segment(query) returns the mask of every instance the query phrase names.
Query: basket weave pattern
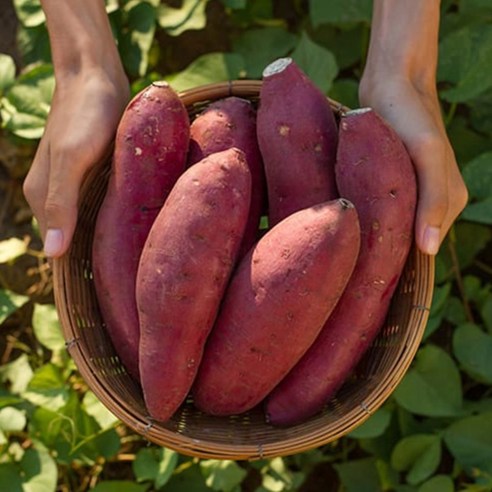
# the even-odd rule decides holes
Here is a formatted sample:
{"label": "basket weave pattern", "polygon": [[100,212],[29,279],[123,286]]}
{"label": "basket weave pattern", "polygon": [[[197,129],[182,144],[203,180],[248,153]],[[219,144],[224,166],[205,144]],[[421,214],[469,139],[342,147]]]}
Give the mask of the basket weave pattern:
{"label": "basket weave pattern", "polygon": [[[175,450],[186,455],[208,458],[249,460],[293,454],[326,444],[346,434],[364,421],[379,408],[399,383],[409,366],[419,346],[429,314],[434,281],[434,259],[413,248],[410,253],[399,286],[395,292],[385,325],[354,373],[322,413],[302,424],[286,428],[277,428],[265,423],[263,412],[259,407],[243,415],[217,418],[200,413],[189,399],[169,422],[165,423],[151,421],[146,411],[141,389],[126,373],[105,330],[95,294],[91,264],[91,250],[96,217],[104,196],[110,172],[110,158],[106,160],[89,172],[82,188],[78,223],[69,253],[53,263],[55,299],[67,348],[84,380],[104,405],[133,430],[155,443]],[[260,81],[235,81],[204,86],[179,94],[192,117],[213,100],[233,95],[257,101],[261,85]],[[341,104],[330,100],[331,108],[338,114],[346,109]]]}

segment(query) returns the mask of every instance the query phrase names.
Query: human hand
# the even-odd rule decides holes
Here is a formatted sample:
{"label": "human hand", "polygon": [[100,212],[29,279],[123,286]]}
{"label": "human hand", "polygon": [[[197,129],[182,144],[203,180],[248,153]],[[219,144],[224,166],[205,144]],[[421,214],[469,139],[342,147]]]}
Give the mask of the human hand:
{"label": "human hand", "polygon": [[437,93],[434,86],[430,85],[424,90],[415,86],[410,80],[403,76],[383,77],[381,74],[375,77],[366,76],[361,82],[360,91],[360,101],[362,106],[370,106],[380,114],[394,129],[399,135],[406,147],[415,167],[418,185],[418,199],[415,224],[415,236],[418,247],[422,252],[432,255],[437,254],[439,247],[450,228],[467,203],[468,193],[460,172],[452,147],[447,136],[442,117]]}
{"label": "human hand", "polygon": [[103,158],[110,145],[123,110],[129,100],[129,87],[125,76],[112,77],[102,70],[93,70],[76,74],[57,84],[44,134],[40,142],[29,172],[24,182],[24,194],[38,222],[44,244],[45,254],[49,257],[59,257],[65,253],[71,241],[76,224],[79,189],[88,170]]}

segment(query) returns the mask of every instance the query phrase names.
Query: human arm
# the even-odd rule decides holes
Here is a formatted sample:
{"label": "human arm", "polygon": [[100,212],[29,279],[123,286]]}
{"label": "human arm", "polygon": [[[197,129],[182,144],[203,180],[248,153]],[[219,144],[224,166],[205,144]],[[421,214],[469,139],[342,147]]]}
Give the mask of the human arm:
{"label": "human arm", "polygon": [[373,17],[368,55],[359,91],[361,105],[372,107],[393,126],[404,142],[416,169],[419,193],[415,226],[415,235],[418,246],[423,252],[434,255],[452,224],[466,205],[468,195],[443,123],[436,85],[440,7],[440,0],[373,0]]}
{"label": "human arm", "polygon": [[121,114],[129,99],[129,87],[113,37],[105,9],[104,0],[40,0],[46,16],[55,75],[55,90],[46,127],[23,187],[25,196],[39,224],[46,255],[50,257],[60,257],[67,249],[72,239],[77,217],[77,205],[80,186],[88,170],[104,157],[111,142]]}

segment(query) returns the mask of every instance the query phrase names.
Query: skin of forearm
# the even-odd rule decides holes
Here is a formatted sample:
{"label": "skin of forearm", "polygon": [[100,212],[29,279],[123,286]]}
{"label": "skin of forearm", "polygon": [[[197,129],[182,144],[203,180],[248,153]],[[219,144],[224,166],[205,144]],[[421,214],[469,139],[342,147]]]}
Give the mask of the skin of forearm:
{"label": "skin of forearm", "polygon": [[57,78],[78,74],[84,70],[102,67],[106,70],[120,70],[119,57],[105,9],[104,0],[41,0],[41,5],[45,14],[50,41],[53,63]]}
{"label": "skin of forearm", "polygon": [[440,13],[440,0],[374,0],[371,35],[366,65],[366,74],[371,75],[375,72],[384,73],[390,76],[398,76],[405,77],[417,87],[427,90],[432,88],[435,84],[435,76],[438,54],[438,40]]}

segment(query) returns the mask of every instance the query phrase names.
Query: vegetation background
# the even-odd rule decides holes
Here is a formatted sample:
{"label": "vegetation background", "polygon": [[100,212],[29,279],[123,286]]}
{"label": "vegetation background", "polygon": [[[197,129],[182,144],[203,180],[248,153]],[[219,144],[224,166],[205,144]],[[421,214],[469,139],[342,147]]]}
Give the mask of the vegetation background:
{"label": "vegetation background", "polygon": [[[66,352],[53,303],[51,276],[32,217],[20,188],[44,128],[54,84],[44,17],[37,0],[0,0],[0,24],[0,270],[0,488],[7,492],[49,492],[53,491],[136,492],[152,491],[197,492],[212,490],[220,492],[343,492],[491,492],[492,488],[492,2],[488,0],[443,0],[438,77],[443,116],[470,193],[470,203],[451,231],[438,256],[434,297],[430,319],[416,358],[401,384],[378,412],[348,436],[319,449],[285,458],[250,462],[193,459],[150,444],[115,419],[89,391]],[[241,78],[259,78],[268,61],[290,54],[325,93],[351,107],[358,106],[357,88],[364,62],[370,31],[371,0],[107,0],[107,10],[134,93],[154,79],[167,79],[178,90],[213,81]]]}

